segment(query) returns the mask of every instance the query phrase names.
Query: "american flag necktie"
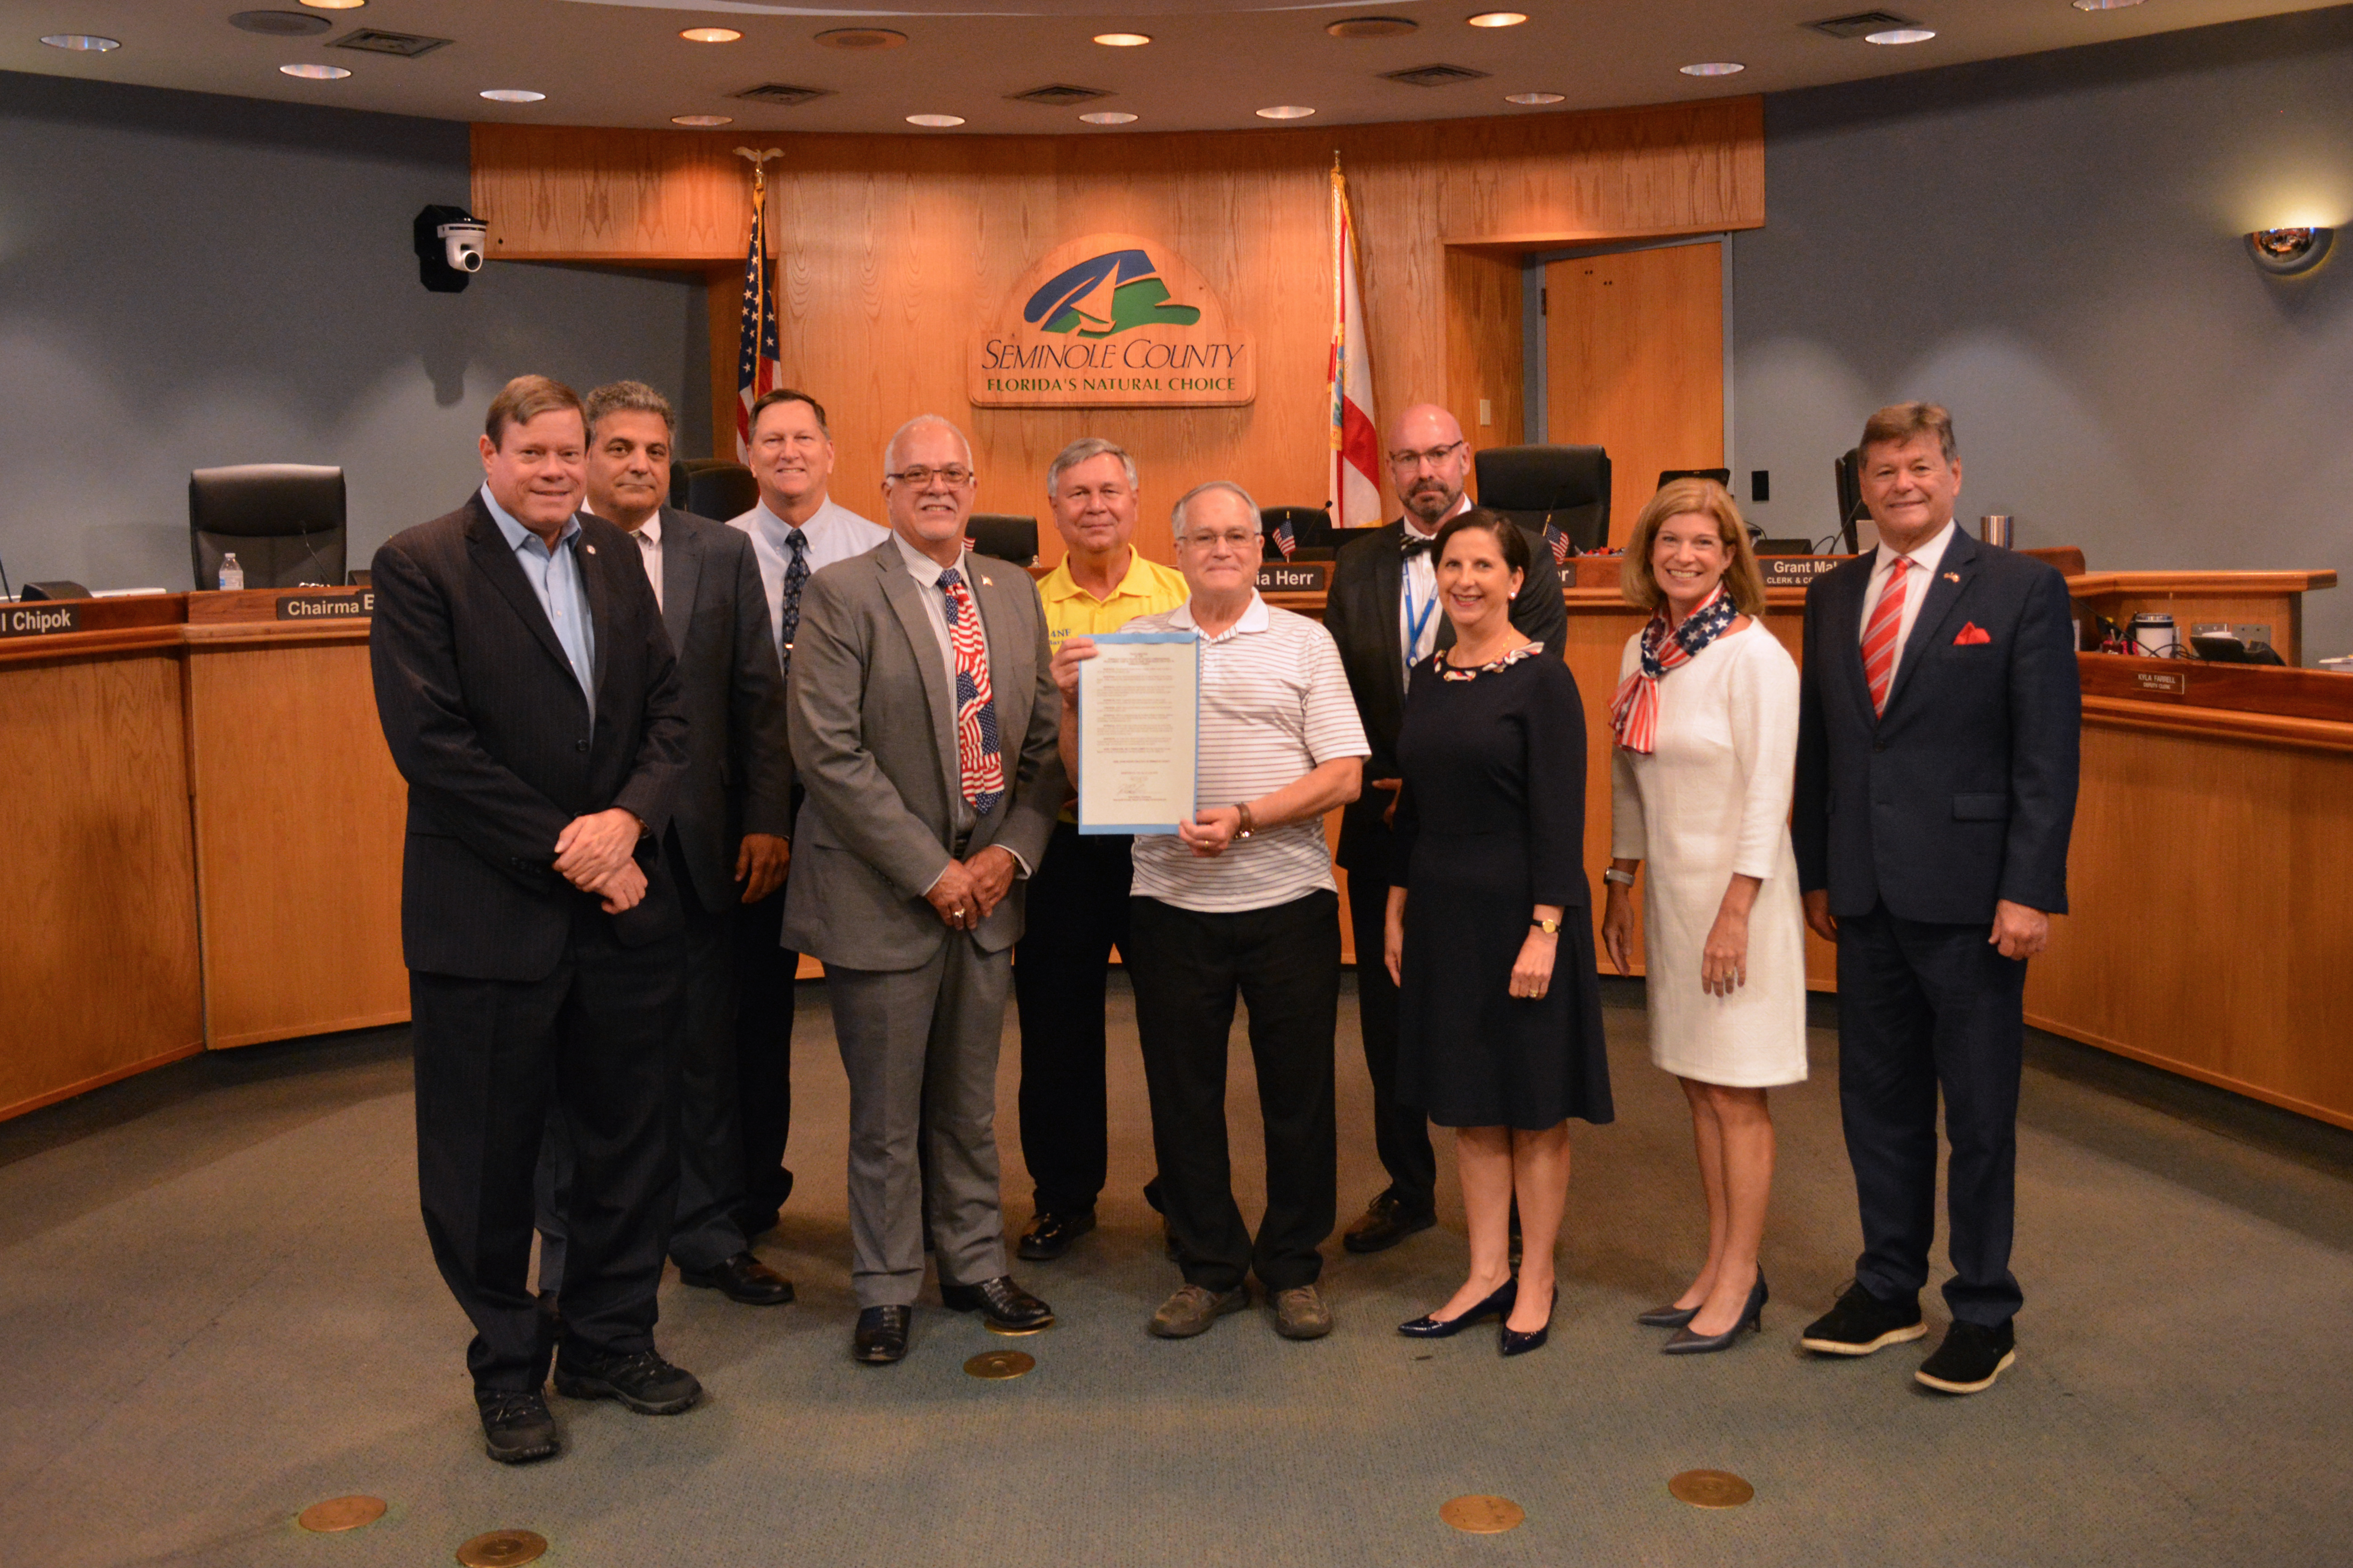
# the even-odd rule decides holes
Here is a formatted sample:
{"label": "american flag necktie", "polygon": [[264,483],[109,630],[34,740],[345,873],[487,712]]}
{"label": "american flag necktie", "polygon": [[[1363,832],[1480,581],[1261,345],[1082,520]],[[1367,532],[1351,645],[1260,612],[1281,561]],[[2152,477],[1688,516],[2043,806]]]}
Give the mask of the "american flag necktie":
{"label": "american flag necktie", "polygon": [[949,567],[938,578],[955,663],[956,740],[962,794],[978,816],[987,816],[1003,795],[1005,778],[997,718],[985,647],[975,602],[958,570]]}
{"label": "american flag necktie", "polygon": [[1907,574],[1913,563],[1907,556],[1894,556],[1881,596],[1863,634],[1862,647],[1865,675],[1875,714],[1883,716],[1894,670],[1901,622],[1908,591]]}
{"label": "american flag necktie", "polygon": [[807,559],[807,542],[804,531],[797,528],[787,531],[786,541],[791,556],[783,576],[778,633],[780,660],[785,673],[788,675],[800,612],[802,592],[810,574]]}

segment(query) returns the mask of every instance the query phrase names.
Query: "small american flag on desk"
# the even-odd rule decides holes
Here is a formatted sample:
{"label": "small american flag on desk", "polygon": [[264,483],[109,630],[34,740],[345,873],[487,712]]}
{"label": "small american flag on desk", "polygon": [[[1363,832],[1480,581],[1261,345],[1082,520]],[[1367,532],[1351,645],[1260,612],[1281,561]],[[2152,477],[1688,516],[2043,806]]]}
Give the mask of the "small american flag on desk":
{"label": "small american flag on desk", "polygon": [[1271,537],[1282,557],[1286,561],[1292,560],[1297,547],[1296,534],[1291,522],[1286,519],[1276,523]]}
{"label": "small american flag on desk", "polygon": [[779,383],[780,339],[765,241],[765,164],[766,158],[780,155],[773,149],[764,157],[740,147],[738,153],[754,160],[754,179],[739,336],[738,403],[735,417],[738,461],[749,462],[751,408],[759,397],[775,389]]}
{"label": "small american flag on desk", "polygon": [[1556,565],[1565,565],[1577,552],[1568,536],[1556,525],[1547,521],[1544,529],[1544,536]]}

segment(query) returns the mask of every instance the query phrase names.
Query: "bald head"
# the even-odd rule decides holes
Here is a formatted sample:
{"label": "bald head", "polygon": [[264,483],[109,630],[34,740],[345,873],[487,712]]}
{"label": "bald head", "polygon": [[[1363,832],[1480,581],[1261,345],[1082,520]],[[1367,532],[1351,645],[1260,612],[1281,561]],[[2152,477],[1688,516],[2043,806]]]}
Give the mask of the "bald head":
{"label": "bald head", "polygon": [[1434,532],[1436,526],[1461,506],[1471,458],[1460,424],[1451,413],[1435,405],[1424,403],[1407,407],[1393,423],[1388,442],[1391,481],[1412,521],[1425,532]]}

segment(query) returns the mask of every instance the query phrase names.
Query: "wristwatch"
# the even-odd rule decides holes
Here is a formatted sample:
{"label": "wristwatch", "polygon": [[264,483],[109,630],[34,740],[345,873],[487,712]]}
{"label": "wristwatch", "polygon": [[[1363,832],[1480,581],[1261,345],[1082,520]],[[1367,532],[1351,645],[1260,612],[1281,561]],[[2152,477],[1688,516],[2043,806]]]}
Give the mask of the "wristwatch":
{"label": "wristwatch", "polygon": [[1250,806],[1246,803],[1240,803],[1237,807],[1240,821],[1233,837],[1240,839],[1249,839],[1253,836],[1254,823]]}
{"label": "wristwatch", "polygon": [[1636,878],[1633,872],[1620,869],[1615,867],[1605,868],[1603,875],[1606,882],[1630,888],[1635,884]]}
{"label": "wristwatch", "polygon": [[1557,935],[1561,928],[1561,921],[1556,919],[1532,919],[1531,923],[1532,927],[1549,935]]}

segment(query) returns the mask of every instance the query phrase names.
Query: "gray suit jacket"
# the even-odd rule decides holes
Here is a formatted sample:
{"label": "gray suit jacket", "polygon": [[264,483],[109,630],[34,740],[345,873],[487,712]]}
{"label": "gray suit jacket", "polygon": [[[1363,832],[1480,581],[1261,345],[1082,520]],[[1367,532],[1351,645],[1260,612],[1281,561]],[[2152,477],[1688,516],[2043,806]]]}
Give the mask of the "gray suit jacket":
{"label": "gray suit jacket", "polygon": [[697,899],[707,911],[726,911],[739,898],[733,870],[741,836],[754,832],[789,837],[793,771],[786,730],[784,679],[770,626],[764,584],[749,536],[723,523],[665,507],[661,509],[662,619],[676,657],[681,692],[689,721],[686,773],[673,808],[673,826]]}
{"label": "gray suit jacket", "polygon": [[[955,713],[937,639],[894,539],[816,573],[804,593],[787,694],[792,752],[807,798],[799,817],[784,922],[784,945],[830,963],[879,972],[912,969],[928,961],[952,934],[923,897],[948,863],[957,779]],[[970,555],[970,580],[988,642],[991,682],[1008,780],[1006,796],[976,826],[965,854],[1001,844],[1035,869],[1045,853],[1066,787],[1056,750],[1060,700],[1050,674],[1042,606],[1033,581],[1020,567]],[[1015,889],[972,934],[983,952],[1003,951],[1021,935],[1023,887]]]}

